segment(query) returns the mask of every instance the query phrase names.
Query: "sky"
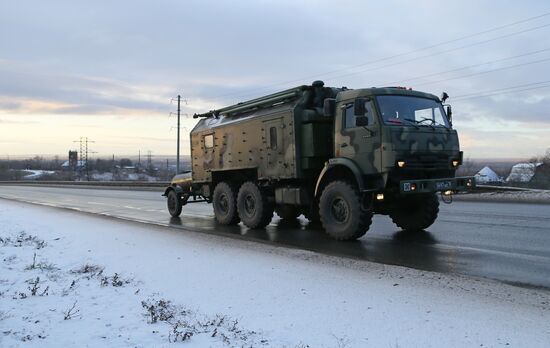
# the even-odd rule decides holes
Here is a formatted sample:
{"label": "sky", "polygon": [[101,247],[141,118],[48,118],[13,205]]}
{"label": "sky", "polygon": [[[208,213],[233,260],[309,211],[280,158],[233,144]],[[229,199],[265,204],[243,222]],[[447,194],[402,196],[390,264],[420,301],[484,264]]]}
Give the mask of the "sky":
{"label": "sky", "polygon": [[192,115],[320,79],[330,86],[354,88],[401,85],[438,95],[445,90],[450,96],[454,121],[466,158],[527,158],[544,154],[550,145],[550,4],[546,1],[503,2],[490,0],[484,1],[311,1],[266,1],[178,1],[174,0],[142,1],[30,1],[0,1],[0,156],[66,155],[69,149],[77,149],[79,137],[89,137],[94,156],[103,157],[144,154],[149,151],[156,157],[176,155],[176,125],[174,96],[182,95],[182,154],[189,154],[189,132],[196,122]]}

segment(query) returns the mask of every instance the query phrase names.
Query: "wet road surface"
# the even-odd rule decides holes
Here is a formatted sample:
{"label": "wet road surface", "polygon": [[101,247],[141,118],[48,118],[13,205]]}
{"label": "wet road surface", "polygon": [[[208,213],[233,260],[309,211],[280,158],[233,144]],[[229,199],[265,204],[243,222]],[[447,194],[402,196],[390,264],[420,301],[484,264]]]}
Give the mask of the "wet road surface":
{"label": "wet road surface", "polygon": [[166,209],[162,191],[141,191],[116,189],[28,186],[0,186],[0,197],[79,210],[87,212],[184,229],[232,236],[299,248],[337,256],[349,257],[424,270],[484,277],[518,285],[550,288],[550,205],[472,202],[455,202],[451,205],[441,204],[439,218],[427,231],[412,234],[401,231],[386,216],[375,216],[369,232],[357,242],[337,242],[327,237],[321,229],[309,226],[305,217],[288,223],[275,216],[270,225],[264,230],[251,230],[243,226],[220,226],[215,223],[211,205],[202,202],[185,206],[181,218],[171,218]]}

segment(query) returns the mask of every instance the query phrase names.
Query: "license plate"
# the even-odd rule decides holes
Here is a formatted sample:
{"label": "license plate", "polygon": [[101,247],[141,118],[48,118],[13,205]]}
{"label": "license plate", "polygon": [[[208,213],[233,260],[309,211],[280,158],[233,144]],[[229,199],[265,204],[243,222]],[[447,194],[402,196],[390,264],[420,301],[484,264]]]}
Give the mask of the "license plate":
{"label": "license plate", "polygon": [[436,189],[439,190],[443,190],[450,189],[452,188],[452,184],[451,181],[438,181],[440,182],[436,182]]}

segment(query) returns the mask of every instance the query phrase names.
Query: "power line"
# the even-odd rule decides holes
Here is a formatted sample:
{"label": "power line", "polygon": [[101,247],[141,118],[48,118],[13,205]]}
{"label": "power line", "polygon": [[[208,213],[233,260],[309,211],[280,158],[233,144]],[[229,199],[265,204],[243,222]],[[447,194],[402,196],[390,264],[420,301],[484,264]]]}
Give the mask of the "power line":
{"label": "power line", "polygon": [[[460,102],[466,100],[488,97],[505,94],[512,93],[534,90],[538,89],[549,88],[550,84],[547,85],[530,87],[526,88],[517,88],[518,86],[515,88],[511,87],[503,89],[499,89],[492,91],[494,92],[489,91],[484,94],[473,95],[466,97],[459,97],[453,98],[453,103],[456,101]],[[533,84],[537,84],[550,83],[550,81],[546,81]],[[529,85],[531,84],[526,84]]]}
{"label": "power line", "polygon": [[544,52],[550,51],[550,48],[547,48],[539,50],[533,51],[518,55],[506,57],[481,63],[465,66],[449,70],[439,72],[430,74],[413,77],[402,80],[389,82],[381,84],[379,86],[387,86],[398,85],[411,81],[432,77],[459,71],[473,68],[485,65],[492,64],[514,59],[528,56],[533,55]]}
{"label": "power line", "polygon": [[[442,42],[405,52],[380,58],[360,64],[339,69],[335,69],[327,72],[311,75],[296,79],[284,81],[264,86],[256,90],[264,90],[273,87],[301,81],[308,79],[315,78],[368,65],[408,55],[441,46],[478,36],[531,21],[544,17],[549,16],[550,12],[548,12],[535,16],[503,25],[471,34],[450,40]],[[550,24],[540,26],[526,29],[516,32],[511,33],[487,40],[453,49],[439,52],[434,55],[437,55],[450,52],[455,50],[482,44],[516,35],[550,26]],[[251,94],[240,94],[244,91],[234,92],[216,96],[212,99],[216,99],[228,96],[245,96]],[[348,76],[348,74],[336,76],[337,77]],[[422,56],[421,58],[427,57],[432,55]],[[385,65],[379,68],[387,67]],[[412,61],[411,59],[404,62]]]}
{"label": "power line", "polygon": [[550,58],[543,59],[512,65],[498,68],[469,74],[440,80],[427,82],[416,84],[416,86],[434,84],[442,82],[446,82],[454,80],[461,79],[474,76],[482,75],[498,71],[519,67],[535,64],[543,62],[550,61]]}
{"label": "power line", "polygon": [[332,79],[337,78],[349,76],[372,71],[380,70],[384,68],[395,66],[436,56],[452,52],[459,50],[476,46],[517,35],[527,32],[536,30],[547,27],[550,27],[550,23],[537,27],[531,28],[516,32],[485,40],[476,42],[461,46],[437,52],[404,60],[380,66],[358,71],[331,77]]}
{"label": "power line", "polygon": [[491,93],[501,91],[509,90],[513,89],[526,87],[548,83],[550,83],[550,79],[545,81],[536,82],[525,84],[512,86],[496,89],[478,92],[464,94],[452,97],[453,100],[460,99],[462,99],[466,97],[475,96],[486,93]]}
{"label": "power line", "polygon": [[[424,59],[460,50],[465,48],[469,48],[505,38],[521,34],[527,32],[537,30],[543,28],[550,27],[550,23],[544,25],[532,28],[527,29],[493,38],[486,40],[480,41],[457,47],[433,53],[391,63],[371,68],[330,77],[330,79],[340,78],[379,70],[390,67],[401,65],[407,63]],[[252,93],[245,94],[240,96],[241,97],[256,95],[258,91],[266,88],[261,88]]]}

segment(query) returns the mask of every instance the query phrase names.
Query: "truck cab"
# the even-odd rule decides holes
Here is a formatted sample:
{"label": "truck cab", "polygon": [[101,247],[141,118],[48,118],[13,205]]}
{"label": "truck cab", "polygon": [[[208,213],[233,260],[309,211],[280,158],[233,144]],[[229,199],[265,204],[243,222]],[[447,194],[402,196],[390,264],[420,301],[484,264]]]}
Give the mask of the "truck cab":
{"label": "truck cab", "polygon": [[[410,180],[415,190],[428,192],[430,179],[453,178],[456,170],[462,162],[462,153],[459,149],[458,133],[452,128],[450,118],[445,111],[441,101],[437,96],[402,88],[371,88],[339,92],[335,102],[334,129],[334,158],[349,158],[359,169],[368,189],[389,190],[393,192],[410,192],[410,184],[405,187],[400,186],[401,181]],[[446,188],[451,189],[458,188],[452,183]],[[425,180],[418,183],[414,180]],[[458,185],[466,184],[460,181]]]}

